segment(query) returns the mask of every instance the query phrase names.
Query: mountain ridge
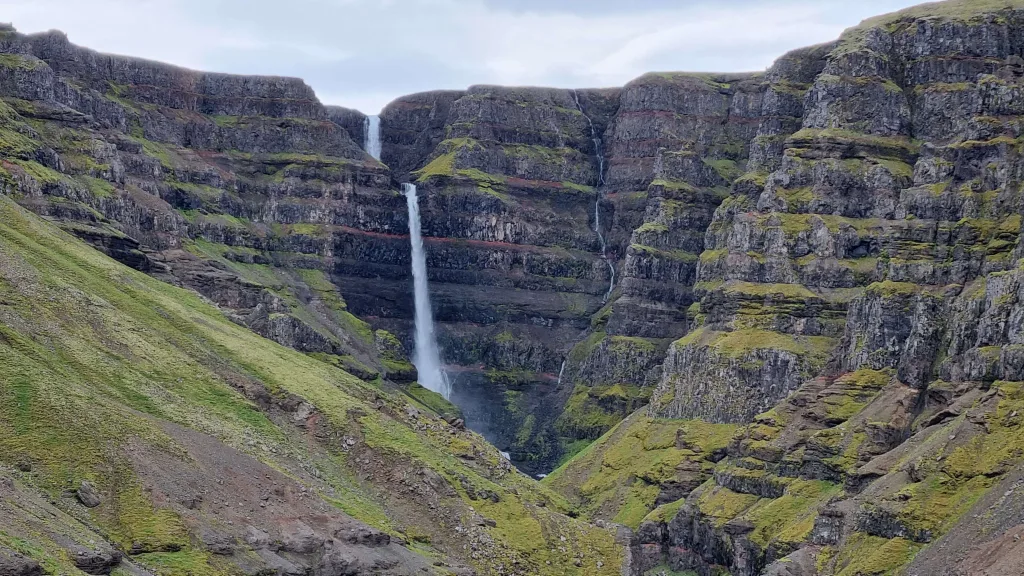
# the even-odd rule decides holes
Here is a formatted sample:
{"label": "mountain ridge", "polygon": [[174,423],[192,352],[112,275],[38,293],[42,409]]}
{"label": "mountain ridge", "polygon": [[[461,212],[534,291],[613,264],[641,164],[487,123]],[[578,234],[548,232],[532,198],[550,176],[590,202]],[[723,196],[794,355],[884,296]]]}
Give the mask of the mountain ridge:
{"label": "mountain ridge", "polygon": [[[327,475],[338,484],[365,473],[390,489],[369,499],[361,486],[347,492],[362,520],[395,539],[400,569],[415,567],[424,544],[457,571],[468,565],[485,573],[619,571],[613,535],[560,514],[636,528],[625,562],[628,574],[926,574],[942,568],[973,575],[971,562],[989,546],[992,574],[1014,567],[1018,421],[1020,368],[1020,110],[1016,103],[1024,70],[1021,3],[949,1],[867,20],[832,43],[791,51],[762,74],[649,73],[620,88],[578,90],[485,86],[404,96],[381,114],[384,165],[359,150],[363,117],[355,111],[323,106],[302,81],[208,75],[80,50],[59,34],[0,33],[0,155],[5,195],[130,267],[203,295],[231,321],[298,352],[287,365],[330,374],[368,415],[382,399],[386,420],[354,415],[340,447],[330,431],[310,447],[344,451],[351,438],[361,455]],[[418,183],[439,339],[456,377],[455,407],[419,388],[409,358],[412,310],[406,213],[398,181]],[[99,522],[114,551],[159,573],[178,574],[192,560],[222,569],[277,560],[239,534],[228,548],[199,528],[128,541],[120,519]],[[70,505],[97,490],[113,501],[137,495],[87,467],[54,473],[43,455],[19,444],[26,457],[3,459],[13,475]],[[233,411],[259,409],[312,424],[338,406],[305,412],[320,396],[319,385],[280,398],[245,383],[266,376],[248,372],[226,394]],[[99,390],[131,405],[157,407],[169,393],[143,379]],[[477,437],[461,430],[460,416],[532,475],[558,469],[544,481],[569,502],[517,475]],[[287,562],[315,571],[333,540],[309,525],[318,544],[285,550]],[[21,302],[13,308],[32,341],[44,332]],[[440,530],[427,512],[433,504],[456,510]],[[6,235],[8,253],[41,241]],[[203,444],[184,432],[171,438],[198,451]],[[615,288],[601,252],[600,232],[615,270]],[[547,548],[554,528],[574,543]],[[409,473],[399,479],[383,474],[379,461]],[[16,439],[23,419],[0,416]],[[45,557],[8,537],[1,546]],[[6,287],[26,282],[15,268],[6,272]],[[173,503],[152,513],[193,514]],[[156,494],[174,489],[145,477]],[[28,341],[8,334],[2,345]]]}

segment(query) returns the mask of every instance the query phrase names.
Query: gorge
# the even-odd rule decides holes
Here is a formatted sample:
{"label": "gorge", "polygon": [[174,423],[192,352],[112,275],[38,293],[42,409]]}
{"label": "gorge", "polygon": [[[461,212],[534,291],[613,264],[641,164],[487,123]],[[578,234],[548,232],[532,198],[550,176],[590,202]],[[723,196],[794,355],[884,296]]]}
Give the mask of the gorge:
{"label": "gorge", "polygon": [[400,96],[376,116],[321,103],[301,79],[206,73],[79,48],[60,32],[25,35],[6,25],[0,36],[0,575],[459,574],[686,576],[1017,575],[1024,564],[1024,298],[1021,187],[1024,177],[1024,4],[1020,0],[946,0],[867,20],[828,44],[794,50],[755,73],[650,72],[619,88],[585,89],[481,86]]}

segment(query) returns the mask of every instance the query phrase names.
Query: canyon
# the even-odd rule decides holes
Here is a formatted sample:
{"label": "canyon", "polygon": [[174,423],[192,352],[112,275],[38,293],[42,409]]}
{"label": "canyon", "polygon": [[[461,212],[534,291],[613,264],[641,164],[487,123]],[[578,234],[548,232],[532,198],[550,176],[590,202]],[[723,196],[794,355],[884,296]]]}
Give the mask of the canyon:
{"label": "canyon", "polygon": [[[204,73],[80,48],[59,32],[25,35],[8,26],[0,30],[0,395],[0,519],[0,573],[248,574],[514,574],[743,575],[1018,574],[1024,563],[1024,386],[1021,217],[1024,174],[1024,4],[1016,0],[947,0],[864,21],[829,44],[794,50],[757,73],[649,73],[619,88],[588,89],[482,86],[401,96],[375,116],[323,104],[302,80]],[[415,337],[430,322],[451,389],[444,389]],[[417,237],[422,232],[422,294],[413,295]]]}

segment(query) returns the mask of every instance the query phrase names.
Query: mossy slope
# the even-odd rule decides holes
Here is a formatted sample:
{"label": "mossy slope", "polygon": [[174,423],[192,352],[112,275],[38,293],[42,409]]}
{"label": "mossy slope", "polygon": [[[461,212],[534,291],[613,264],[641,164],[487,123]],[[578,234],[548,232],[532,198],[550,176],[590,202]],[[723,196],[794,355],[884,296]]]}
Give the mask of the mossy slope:
{"label": "mossy slope", "polygon": [[[504,465],[500,455],[474,434],[456,431],[439,419],[332,366],[266,340],[233,323],[193,293],[160,282],[117,263],[0,197],[0,396],[0,461],[11,466],[32,466],[32,484],[55,498],[88,479],[103,491],[105,502],[86,514],[108,540],[162,574],[185,574],[184,564],[208,574],[236,566],[205,566],[206,552],[189,526],[194,513],[141,489],[139,454],[165,454],[188,463],[192,458],[186,444],[164,424],[172,422],[203,433],[294,478],[338,508],[381,529],[417,542],[427,533],[438,554],[472,564],[488,574],[509,570],[513,563],[533,574],[561,574],[576,571],[574,554],[585,555],[589,573],[616,573],[618,552],[610,534],[558,514],[568,508],[560,498]],[[399,491],[395,472],[433,477],[435,510],[428,512],[422,499]],[[301,399],[311,410],[303,424],[314,436],[303,441],[292,420],[280,418],[276,400]],[[496,502],[474,505],[498,525],[478,524],[468,506],[484,493],[494,493]],[[465,555],[461,550],[468,537],[489,551],[485,557]],[[549,552],[551,542],[563,538],[573,553]],[[52,561],[47,543],[38,541],[39,560]]]}

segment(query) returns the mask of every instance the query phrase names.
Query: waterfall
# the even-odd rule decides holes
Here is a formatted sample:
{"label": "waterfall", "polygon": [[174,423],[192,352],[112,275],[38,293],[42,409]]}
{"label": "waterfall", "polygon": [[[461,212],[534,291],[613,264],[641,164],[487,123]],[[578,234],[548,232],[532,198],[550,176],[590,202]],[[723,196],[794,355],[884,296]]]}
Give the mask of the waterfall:
{"label": "waterfall", "polygon": [[418,372],[419,383],[426,388],[440,394],[448,400],[451,396],[451,385],[442,367],[434,329],[434,325],[430,301],[425,251],[421,233],[421,224],[416,185],[403,183],[402,188],[407,199],[412,256],[412,270],[414,281],[415,311],[415,352],[413,360]]}
{"label": "waterfall", "polygon": [[563,361],[561,365],[560,372],[559,370],[557,384],[561,385],[563,375],[566,365],[566,361]]}
{"label": "waterfall", "polygon": [[603,150],[603,143],[590,117],[586,114],[578,97],[578,92],[574,89],[572,93],[576,107],[588,122],[592,140],[595,147],[595,154],[598,161],[599,174],[598,179],[597,194],[594,211],[594,230],[598,237],[601,247],[601,256],[607,264],[610,275],[610,282],[609,287],[604,297],[606,303],[614,290],[616,278],[616,273],[614,265],[607,257],[607,243],[601,230],[600,215],[600,205],[602,198],[602,189],[605,184],[604,170],[605,162]]}
{"label": "waterfall", "polygon": [[376,115],[371,116],[367,116],[364,122],[364,150],[375,159],[379,161],[381,157],[382,146],[380,128],[380,117]]}

